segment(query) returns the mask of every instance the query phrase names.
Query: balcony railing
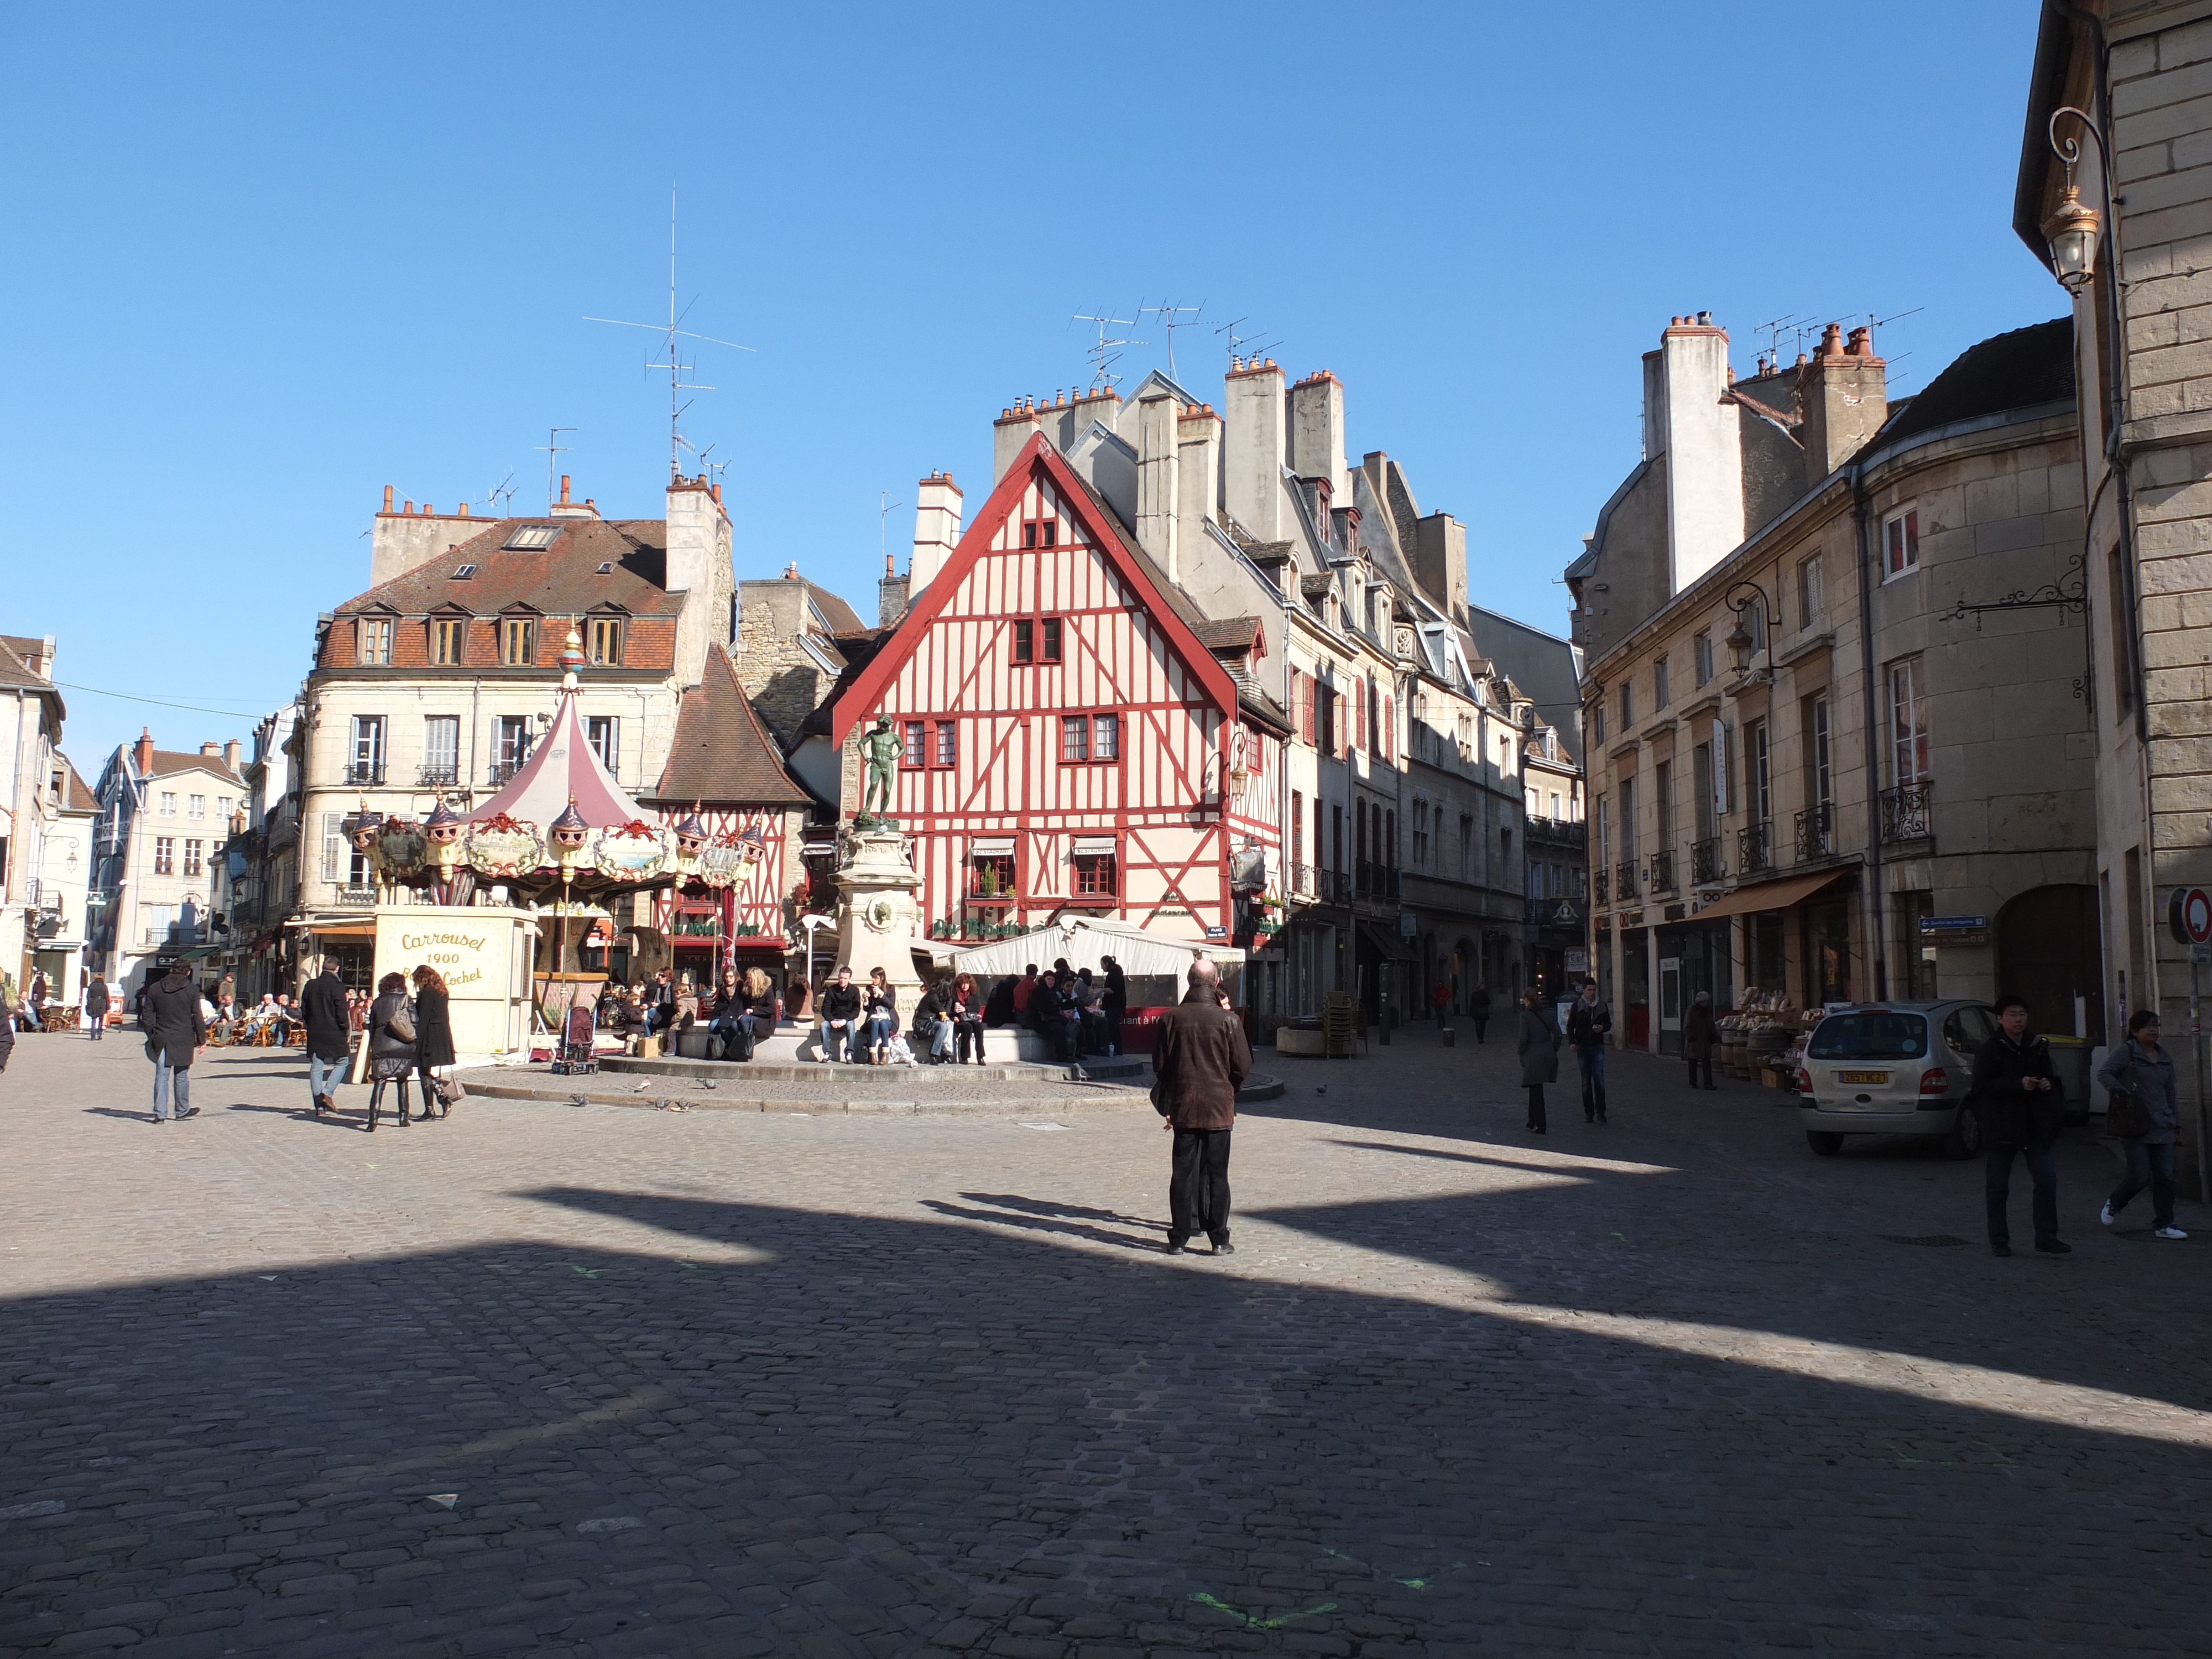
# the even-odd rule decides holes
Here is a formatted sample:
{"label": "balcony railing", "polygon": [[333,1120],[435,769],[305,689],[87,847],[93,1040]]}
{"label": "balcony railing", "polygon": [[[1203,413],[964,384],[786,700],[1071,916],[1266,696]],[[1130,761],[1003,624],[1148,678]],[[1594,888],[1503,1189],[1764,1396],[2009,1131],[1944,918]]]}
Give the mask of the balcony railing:
{"label": "balcony railing", "polygon": [[1586,822],[1530,817],[1525,819],[1526,833],[1529,842],[1541,842],[1553,844],[1579,846],[1585,844],[1588,827]]}
{"label": "balcony railing", "polygon": [[343,907],[374,908],[377,901],[377,890],[374,885],[349,884],[339,886],[335,891],[335,902]]}
{"label": "balcony railing", "polygon": [[1713,885],[1723,880],[1727,873],[1722,840],[1716,836],[1691,843],[1690,852],[1691,880],[1694,888]]}
{"label": "balcony railing", "polygon": [[1638,879],[1638,872],[1637,862],[1633,859],[1619,862],[1614,872],[1614,880],[1619,901],[1624,902],[1632,902],[1640,896]]}
{"label": "balcony railing", "polygon": [[1821,803],[1799,811],[1795,821],[1796,860],[1801,862],[1830,856],[1834,851],[1832,823],[1833,811],[1832,804]]}
{"label": "balcony railing", "polygon": [[496,788],[511,781],[525,763],[518,761],[495,762],[488,770],[487,780],[489,786]]}
{"label": "balcony railing", "polygon": [[1932,781],[1920,781],[1884,791],[1881,797],[1882,841],[1886,843],[1925,839],[1932,835]]}
{"label": "balcony railing", "polygon": [[383,762],[356,762],[347,764],[343,781],[348,786],[380,787],[385,782],[386,770]]}
{"label": "balcony railing", "polygon": [[1674,854],[1671,848],[1655,852],[1649,855],[1649,880],[1650,890],[1656,894],[1676,891]]}
{"label": "balcony railing", "polygon": [[1595,904],[1601,906],[1609,904],[1609,873],[1602,866],[1591,872],[1590,881],[1593,900]]}
{"label": "balcony railing", "polygon": [[1738,833],[1738,864],[1741,873],[1746,877],[1769,872],[1774,868],[1771,822],[1761,821],[1747,826]]}
{"label": "balcony railing", "polygon": [[1358,896],[1362,898],[1380,899],[1396,899],[1400,895],[1400,872],[1387,866],[1370,861],[1362,861],[1358,868]]}
{"label": "balcony railing", "polygon": [[1295,896],[1310,896],[1317,895],[1319,889],[1317,872],[1313,866],[1295,862],[1288,866],[1289,890]]}
{"label": "balcony railing", "polygon": [[426,763],[421,769],[418,779],[419,787],[426,788],[452,788],[459,787],[461,781],[460,770],[456,762]]}

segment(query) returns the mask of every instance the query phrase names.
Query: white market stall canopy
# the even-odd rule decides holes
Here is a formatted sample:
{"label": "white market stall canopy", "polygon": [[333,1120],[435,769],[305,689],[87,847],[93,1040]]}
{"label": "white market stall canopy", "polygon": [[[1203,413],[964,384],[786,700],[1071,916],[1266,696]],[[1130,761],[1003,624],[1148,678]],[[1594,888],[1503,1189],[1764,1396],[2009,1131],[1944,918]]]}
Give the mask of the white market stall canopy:
{"label": "white market stall canopy", "polygon": [[1242,963],[1246,952],[1224,943],[1199,942],[1152,933],[1125,922],[1087,916],[1072,916],[1022,935],[948,953],[946,958],[956,969],[982,976],[1020,974],[1030,963],[1047,966],[1064,957],[1071,968],[1103,972],[1102,957],[1111,955],[1131,976],[1162,975],[1181,980],[1194,960],[1202,957],[1222,963]]}

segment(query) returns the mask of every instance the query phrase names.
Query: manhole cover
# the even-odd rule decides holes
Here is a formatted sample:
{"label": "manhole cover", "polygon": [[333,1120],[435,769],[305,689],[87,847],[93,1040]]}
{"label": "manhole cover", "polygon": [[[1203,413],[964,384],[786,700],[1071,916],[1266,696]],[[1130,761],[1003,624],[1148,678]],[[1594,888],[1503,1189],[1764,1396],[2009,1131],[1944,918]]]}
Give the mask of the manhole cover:
{"label": "manhole cover", "polygon": [[1971,1241],[1954,1236],[1943,1234],[1919,1236],[1887,1235],[1880,1235],[1885,1241],[1903,1245],[1929,1247],[1954,1247],[1967,1245]]}

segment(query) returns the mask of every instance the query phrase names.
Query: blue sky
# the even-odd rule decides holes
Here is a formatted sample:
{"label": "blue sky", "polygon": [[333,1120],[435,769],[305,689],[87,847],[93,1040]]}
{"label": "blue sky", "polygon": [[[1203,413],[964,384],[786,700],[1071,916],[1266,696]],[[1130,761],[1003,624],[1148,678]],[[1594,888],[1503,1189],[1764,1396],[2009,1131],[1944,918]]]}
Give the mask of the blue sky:
{"label": "blue sky", "polygon": [[[670,189],[678,189],[686,325],[757,349],[703,349],[690,434],[727,465],[742,577],[799,565],[872,613],[880,490],[908,503],[921,473],[949,467],[980,505],[1000,409],[1086,378],[1080,312],[1203,302],[1203,321],[1176,336],[1181,378],[1217,402],[1225,343],[1212,325],[1243,315],[1293,376],[1326,366],[1346,381],[1350,450],[1385,449],[1407,465],[1422,506],[1466,520],[1477,601],[1564,633],[1562,568],[1638,449],[1638,359],[1673,313],[1711,309],[1747,372],[1769,318],[1904,316],[1877,336],[1907,392],[1978,337],[2060,314],[2063,297],[2008,224],[2036,9],[2024,0],[1768,5],[926,7],[29,7],[0,10],[0,198],[11,255],[0,267],[0,632],[59,635],[64,681],[236,714],[176,710],[73,690],[66,745],[87,772],[145,723],[166,747],[237,733],[300,683],[316,616],[366,586],[367,529],[384,484],[445,509],[511,478],[519,510],[543,498],[548,428],[568,427],[562,465],[611,515],[658,516],[667,467],[666,386],[642,368],[651,337],[581,320],[664,313]],[[1135,376],[1164,356],[1151,318],[1121,362]]]}

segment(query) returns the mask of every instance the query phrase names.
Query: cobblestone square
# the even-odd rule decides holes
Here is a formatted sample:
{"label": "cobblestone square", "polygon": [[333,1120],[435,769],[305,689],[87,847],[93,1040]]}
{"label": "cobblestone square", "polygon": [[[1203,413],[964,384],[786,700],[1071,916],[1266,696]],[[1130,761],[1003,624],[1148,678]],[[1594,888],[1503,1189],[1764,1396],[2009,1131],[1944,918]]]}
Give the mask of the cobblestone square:
{"label": "cobblestone square", "polygon": [[1423,1026],[1351,1063],[1267,1060],[1289,1088],[1239,1122],[1235,1256],[1164,1257],[1167,1145],[1149,1109],[1078,1095],[1055,1115],[799,1114],[471,1099],[446,1121],[361,1133],[366,1091],[345,1089],[337,1122],[308,1116],[303,1063],[288,1054],[213,1052],[194,1073],[196,1121],[151,1127],[137,1043],[26,1037],[1,1083],[5,1382],[0,1475],[0,1654],[1008,1656],[1615,1654],[2134,1655],[2212,1652],[2212,1337],[2202,1263],[2212,1226],[2185,1202],[2185,1244],[2152,1242],[2145,1204],[2109,1233],[2094,1218],[2114,1161],[2087,1138],[2062,1151],[2062,1216],[2071,1257],[1992,1259],[1980,1242],[1980,1168],[1891,1144],[1816,1160],[1780,1097],[1741,1084],[1692,1095],[1672,1065],[1616,1056],[1611,1124],[1585,1127],[1562,1085],[1547,1137],[1528,1136],[1505,1046],[1445,1048]]}

